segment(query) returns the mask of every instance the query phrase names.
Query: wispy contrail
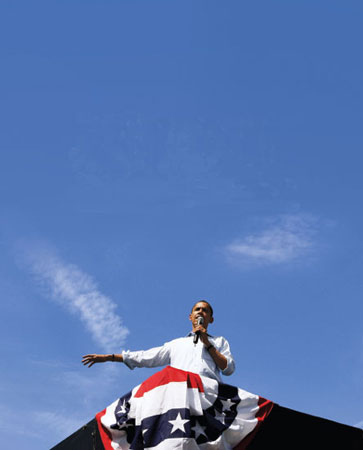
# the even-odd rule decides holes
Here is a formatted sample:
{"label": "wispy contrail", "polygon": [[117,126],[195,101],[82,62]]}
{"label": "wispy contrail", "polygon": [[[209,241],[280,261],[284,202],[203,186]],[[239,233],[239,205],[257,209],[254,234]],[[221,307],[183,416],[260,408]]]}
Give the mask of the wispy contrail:
{"label": "wispy contrail", "polygon": [[76,265],[72,264],[66,263],[59,258],[56,253],[48,249],[33,247],[26,252],[25,259],[31,272],[41,284],[46,286],[50,291],[52,297],[59,303],[64,306],[73,313],[78,315],[95,341],[106,351],[114,351],[122,346],[129,331],[123,324],[121,319],[116,312],[116,304],[108,297],[100,292],[92,277],[80,270]]}

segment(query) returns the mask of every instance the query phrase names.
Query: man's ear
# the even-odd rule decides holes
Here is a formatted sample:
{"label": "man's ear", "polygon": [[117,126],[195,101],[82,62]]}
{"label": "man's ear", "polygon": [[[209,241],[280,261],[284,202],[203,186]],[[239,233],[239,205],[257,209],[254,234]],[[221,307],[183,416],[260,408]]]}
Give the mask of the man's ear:
{"label": "man's ear", "polygon": [[192,314],[189,314],[189,320],[192,321]]}
{"label": "man's ear", "polygon": [[209,322],[209,323],[213,323],[214,321],[214,317],[212,316]]}

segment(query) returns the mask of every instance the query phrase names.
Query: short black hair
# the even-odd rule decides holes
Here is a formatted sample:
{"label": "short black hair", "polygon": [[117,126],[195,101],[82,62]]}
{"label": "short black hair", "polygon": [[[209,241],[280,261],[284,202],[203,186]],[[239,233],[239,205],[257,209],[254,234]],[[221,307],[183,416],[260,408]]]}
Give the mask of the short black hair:
{"label": "short black hair", "polygon": [[212,318],[213,316],[213,308],[209,302],[207,300],[201,299],[202,300],[198,300],[193,306],[191,310],[192,313],[193,311],[193,310],[196,305],[197,304],[201,302],[206,303],[208,306],[210,310]]}

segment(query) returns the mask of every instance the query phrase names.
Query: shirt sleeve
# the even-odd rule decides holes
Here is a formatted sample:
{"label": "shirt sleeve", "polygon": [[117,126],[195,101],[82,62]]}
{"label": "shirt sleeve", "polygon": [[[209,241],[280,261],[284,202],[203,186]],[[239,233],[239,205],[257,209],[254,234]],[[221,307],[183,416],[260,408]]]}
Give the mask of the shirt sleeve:
{"label": "shirt sleeve", "polygon": [[162,366],[170,364],[170,347],[167,343],[162,346],[153,348],[143,351],[132,351],[127,350],[122,352],[123,361],[130,369],[134,369],[136,367],[155,367]]}
{"label": "shirt sleeve", "polygon": [[222,338],[221,347],[218,349],[221,354],[226,357],[227,361],[227,366],[222,372],[223,375],[231,375],[235,370],[235,362],[233,357],[231,353],[230,347],[228,342],[223,336]]}

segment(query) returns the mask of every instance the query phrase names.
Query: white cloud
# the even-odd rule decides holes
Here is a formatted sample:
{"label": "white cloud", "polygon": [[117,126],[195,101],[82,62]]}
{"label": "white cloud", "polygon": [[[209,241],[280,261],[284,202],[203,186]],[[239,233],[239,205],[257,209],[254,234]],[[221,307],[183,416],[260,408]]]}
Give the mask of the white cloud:
{"label": "white cloud", "polygon": [[304,215],[286,215],[274,220],[272,224],[265,229],[257,233],[248,234],[240,239],[234,241],[225,247],[226,254],[230,260],[237,263],[246,264],[268,265],[286,263],[302,257],[312,252],[314,245],[313,237],[316,232],[316,220],[312,216]]}
{"label": "white cloud", "polygon": [[105,351],[110,351],[123,346],[125,339],[129,332],[127,328],[123,325],[122,320],[115,311],[117,305],[108,297],[101,293],[93,279],[73,264],[66,263],[59,258],[53,250],[39,246],[30,248],[24,256],[27,264],[31,272],[40,283],[46,286],[55,300],[74,314],[78,315],[86,328],[91,334],[96,343],[100,344]]}

